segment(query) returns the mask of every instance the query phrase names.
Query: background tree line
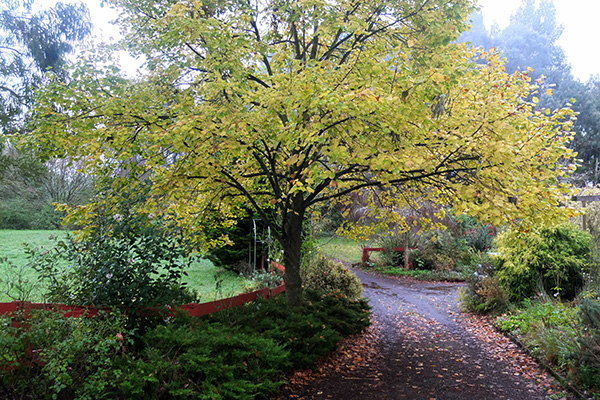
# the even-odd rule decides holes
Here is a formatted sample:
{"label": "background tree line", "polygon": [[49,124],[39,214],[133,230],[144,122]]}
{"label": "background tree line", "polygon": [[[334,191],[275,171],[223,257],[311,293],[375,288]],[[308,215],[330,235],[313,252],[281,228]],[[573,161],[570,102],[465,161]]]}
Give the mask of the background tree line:
{"label": "background tree line", "polygon": [[509,74],[515,71],[524,71],[531,67],[536,78],[545,77],[540,91],[551,90],[553,96],[540,96],[539,108],[558,109],[568,103],[572,103],[572,109],[579,114],[573,128],[577,133],[572,146],[583,163],[574,176],[575,182],[579,185],[600,183],[600,75],[592,76],[586,83],[574,78],[564,52],[558,43],[564,28],[556,21],[556,10],[552,0],[541,0],[538,5],[534,0],[523,0],[521,7],[511,17],[509,25],[502,29],[495,25],[488,30],[483,23],[483,15],[476,11],[472,16],[472,28],[461,35],[460,40],[486,48],[494,47],[500,50],[506,59],[506,69]]}

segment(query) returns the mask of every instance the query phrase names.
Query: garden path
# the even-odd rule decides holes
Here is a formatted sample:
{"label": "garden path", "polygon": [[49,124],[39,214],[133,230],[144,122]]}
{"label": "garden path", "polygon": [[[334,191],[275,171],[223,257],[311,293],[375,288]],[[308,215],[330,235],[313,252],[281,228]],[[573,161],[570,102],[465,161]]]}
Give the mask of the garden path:
{"label": "garden path", "polygon": [[290,384],[284,388],[277,399],[334,399],[347,400],[432,399],[439,400],[468,399],[481,400],[496,399],[529,400],[562,398],[560,386],[530,358],[505,337],[499,334],[483,319],[460,312],[458,305],[458,290],[461,284],[424,282],[371,275],[360,270],[354,270],[363,283],[363,295],[368,298],[373,309],[374,326],[364,339],[355,338],[355,342],[345,342],[335,356],[321,364],[317,372],[299,371],[290,377]]}

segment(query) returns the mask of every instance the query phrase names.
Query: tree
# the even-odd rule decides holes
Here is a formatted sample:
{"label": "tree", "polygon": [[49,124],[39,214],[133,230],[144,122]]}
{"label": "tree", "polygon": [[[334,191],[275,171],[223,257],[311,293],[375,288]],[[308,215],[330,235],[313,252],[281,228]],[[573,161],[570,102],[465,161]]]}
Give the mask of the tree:
{"label": "tree", "polygon": [[[129,171],[132,183],[142,174],[153,183],[152,204],[162,210],[176,211],[186,224],[202,219],[203,210],[226,212],[242,200],[271,225],[272,236],[283,248],[288,305],[302,303],[300,264],[303,221],[314,205],[365,191],[380,219],[393,218],[389,205],[409,206],[419,199],[451,204],[456,212],[474,214],[493,223],[521,218],[524,223],[554,218],[566,212],[556,206],[568,188],[556,180],[574,169],[571,151],[565,146],[571,140],[569,110],[537,111],[530,94],[536,87],[526,71],[506,74],[498,53],[490,52],[479,54],[460,43],[453,43],[465,26],[474,2],[468,0],[372,1],[344,0],[324,2],[316,0],[230,1],[112,0],[123,8],[121,21],[128,49],[147,58],[147,75],[133,82],[120,77],[99,51],[75,68],[76,83],[55,82],[38,100],[35,146],[84,159],[91,171],[115,168],[118,162]],[[475,55],[487,60],[483,65],[473,62]]]}
{"label": "tree", "polygon": [[72,52],[74,43],[81,41],[90,33],[91,26],[89,20],[87,8],[82,4],[69,4],[57,3],[54,7],[33,13],[33,0],[7,0],[0,7],[0,133],[14,133],[20,130],[26,117],[24,113],[31,105],[33,92],[44,80],[44,74],[49,71],[64,79],[65,75],[65,56]]}
{"label": "tree", "polygon": [[583,175],[585,182],[592,182],[597,184],[600,180],[600,76],[594,76],[585,84],[579,83],[573,89],[573,97],[578,100],[574,105],[579,113],[575,127],[578,133],[575,139],[573,146],[582,160],[582,168],[578,171],[578,175]]}

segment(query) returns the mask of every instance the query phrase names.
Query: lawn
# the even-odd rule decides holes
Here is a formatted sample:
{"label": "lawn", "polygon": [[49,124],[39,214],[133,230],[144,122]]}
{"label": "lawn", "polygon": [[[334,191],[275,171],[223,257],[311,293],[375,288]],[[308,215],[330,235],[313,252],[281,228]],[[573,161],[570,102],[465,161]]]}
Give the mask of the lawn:
{"label": "lawn", "polygon": [[[0,302],[13,301],[15,296],[21,297],[31,301],[42,301],[40,289],[36,287],[37,275],[35,271],[28,266],[28,258],[25,252],[25,243],[32,247],[41,248],[48,248],[52,246],[51,236],[65,236],[65,231],[0,230]],[[216,268],[209,260],[198,258],[192,265],[185,280],[190,288],[200,295],[200,301],[209,301],[230,296],[241,293],[244,279],[231,271]],[[24,292],[24,296],[18,296],[19,291]]]}
{"label": "lawn", "polygon": [[317,239],[317,244],[320,251],[325,256],[338,259],[352,263],[359,263],[362,259],[362,246],[370,246],[369,242],[358,242],[338,236],[329,236],[327,237],[321,237]]}

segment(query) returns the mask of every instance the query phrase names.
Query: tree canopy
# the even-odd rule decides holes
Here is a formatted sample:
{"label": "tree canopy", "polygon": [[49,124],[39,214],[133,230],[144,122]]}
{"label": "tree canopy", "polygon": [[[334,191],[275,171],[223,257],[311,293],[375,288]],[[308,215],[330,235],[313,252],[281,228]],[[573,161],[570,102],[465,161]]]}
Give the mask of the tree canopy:
{"label": "tree canopy", "polygon": [[537,101],[550,93],[538,92],[528,70],[507,74],[499,55],[493,51],[480,53],[454,41],[465,28],[474,2],[470,0],[357,0],[185,1],[163,0],[111,0],[123,9],[120,20],[125,35],[124,46],[147,59],[147,74],[134,81],[123,79],[98,51],[74,67],[75,82],[56,82],[38,98],[36,147],[84,159],[90,170],[126,169],[125,179],[151,181],[154,189],[153,203],[163,211],[175,211],[189,224],[210,220],[208,213],[228,212],[241,204],[251,207],[272,225],[272,235],[283,245],[288,302],[292,306],[301,303],[300,257],[303,219],[315,204],[342,198],[353,192],[366,192],[379,219],[393,218],[392,207],[408,207],[421,199],[451,204],[456,213],[469,213],[493,223],[520,218],[524,223],[553,218],[566,212],[556,207],[569,188],[558,181],[575,168],[567,143],[572,139],[569,109],[536,110]]}

